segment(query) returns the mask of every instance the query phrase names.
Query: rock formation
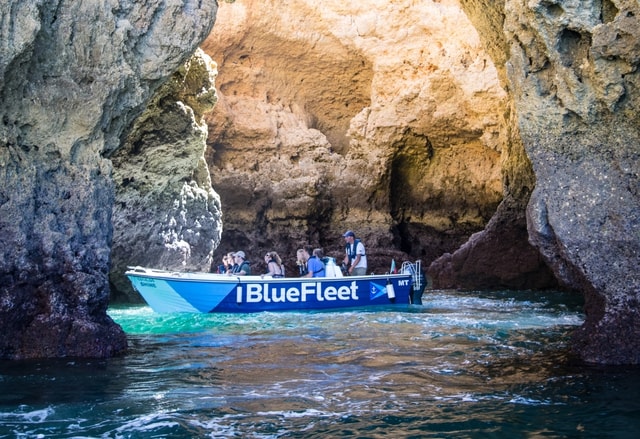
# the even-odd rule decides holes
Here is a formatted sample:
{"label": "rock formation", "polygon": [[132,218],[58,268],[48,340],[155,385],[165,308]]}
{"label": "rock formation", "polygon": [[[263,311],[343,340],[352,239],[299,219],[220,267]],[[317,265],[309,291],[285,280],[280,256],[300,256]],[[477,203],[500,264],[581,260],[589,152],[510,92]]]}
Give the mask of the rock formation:
{"label": "rock formation", "polygon": [[[283,1],[245,0],[221,6],[216,27],[202,47],[220,64],[220,103],[209,116],[211,152],[208,159],[214,186],[220,194],[225,215],[224,232],[218,254],[241,248],[255,254],[273,248],[292,261],[296,248],[304,243],[320,244],[331,256],[341,256],[341,233],[352,228],[367,242],[371,270],[387,271],[392,257],[430,262],[446,252],[452,252],[487,224],[504,197],[501,164],[519,156],[509,153],[509,127],[504,115],[509,103],[489,55],[483,51],[478,35],[456,1],[426,2],[356,2],[296,0]],[[518,260],[500,259],[503,274],[488,273],[486,280],[494,285],[520,286],[541,272],[540,286],[548,285],[551,278],[537,251],[528,245],[524,212],[525,198],[516,224],[517,246],[526,252],[529,265],[524,271]],[[485,273],[476,273],[471,286]],[[524,153],[527,170],[532,174]]]}
{"label": "rock formation", "polygon": [[183,269],[209,271],[211,264],[213,251],[219,244],[221,232],[220,197],[212,190],[209,172],[204,156],[208,128],[202,115],[211,110],[216,102],[215,77],[217,73],[215,63],[199,49],[156,93],[144,112],[135,122],[122,147],[112,157],[116,195],[112,221],[114,226],[111,272],[112,298],[116,301],[133,301],[141,299],[124,275],[128,266],[135,265],[173,270]]}
{"label": "rock formation", "polygon": [[[500,2],[464,0],[463,5],[491,51],[494,60],[508,60],[500,77],[508,77],[514,101],[514,115],[520,136],[535,173],[535,187],[526,211],[529,238],[539,251],[561,284],[583,292],[586,300],[586,322],[575,335],[573,348],[585,361],[597,363],[640,363],[640,345],[637,341],[640,330],[640,316],[637,310],[640,281],[637,268],[640,261],[640,240],[637,232],[640,214],[640,202],[638,188],[638,112],[637,70],[639,58],[638,3],[633,1],[570,1]],[[504,29],[501,36],[495,29]],[[458,253],[469,247],[468,242]]]}
{"label": "rock formation", "polygon": [[[353,228],[366,241],[373,271],[386,270],[392,257],[424,260],[437,286],[474,287],[544,287],[559,284],[585,293],[587,319],[574,338],[574,350],[587,362],[640,364],[640,263],[639,108],[640,6],[633,0],[482,0],[384,1],[241,0],[221,5],[219,23],[202,47],[219,65],[217,111],[205,116],[209,127],[207,159],[214,188],[219,192],[225,231],[216,255],[240,247],[254,258],[267,249],[277,250],[289,261],[303,242],[323,246],[331,256],[341,257],[342,231]],[[118,202],[115,206],[114,268],[120,273],[129,252],[141,259],[143,245],[154,250],[147,260],[169,267],[203,268],[220,235],[219,208],[202,160],[203,114],[212,103],[210,61],[198,56],[178,71],[209,31],[217,9],[215,2],[177,1],[83,1],[11,0],[0,5],[0,307],[0,357],[109,356],[126,349],[125,335],[106,315],[113,190],[111,156],[117,168]],[[170,84],[160,89],[145,116],[132,126],[152,96],[177,69]],[[175,85],[204,85],[204,93],[192,97],[192,88]]]}
{"label": "rock formation", "polygon": [[640,98],[638,69],[640,62],[640,6],[637,1],[619,0],[596,0],[592,1],[513,1],[506,4],[505,36],[510,43],[509,71],[522,140],[535,172],[536,184],[527,211],[530,240],[541,252],[560,281],[585,292],[587,321],[576,335],[575,346],[583,359],[597,363],[640,363],[640,206],[639,157],[640,133]]}
{"label": "rock formation", "polygon": [[340,246],[339,234],[348,227],[357,230],[369,244],[369,252],[383,256],[379,263],[404,254],[433,263],[429,272],[437,285],[463,287],[544,287],[559,284],[585,293],[587,318],[573,345],[584,360],[601,363],[640,363],[639,273],[638,116],[638,2],[625,0],[559,1],[552,0],[381,2],[243,0],[221,8],[221,21],[202,47],[220,63],[220,104],[209,119],[209,166],[226,215],[221,251],[237,248],[261,252],[270,247],[289,255],[302,242],[318,243],[330,250]]}
{"label": "rock formation", "polygon": [[119,147],[124,130],[141,111],[154,91],[188,58],[211,29],[217,8],[215,3],[186,0],[148,1],[102,1],[8,0],[0,6],[0,228],[0,358],[62,357],[67,356],[102,357],[118,354],[126,350],[126,338],[122,330],[107,316],[109,251],[112,234],[111,211],[114,195],[109,155]]}

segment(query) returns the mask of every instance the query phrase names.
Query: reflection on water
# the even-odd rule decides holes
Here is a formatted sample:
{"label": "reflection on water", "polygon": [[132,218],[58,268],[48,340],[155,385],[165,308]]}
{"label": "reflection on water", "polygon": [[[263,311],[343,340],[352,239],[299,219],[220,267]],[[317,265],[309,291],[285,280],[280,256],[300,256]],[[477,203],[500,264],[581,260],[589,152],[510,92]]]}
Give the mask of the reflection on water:
{"label": "reflection on water", "polygon": [[185,437],[319,438],[324,437],[505,437],[635,437],[640,431],[640,372],[636,369],[591,368],[578,365],[566,352],[570,332],[583,321],[576,298],[562,293],[503,292],[471,293],[440,291],[426,293],[423,306],[376,312],[270,313],[243,315],[155,315],[148,307],[112,308],[109,313],[129,334],[130,352],[126,357],[101,361],[73,360],[0,363],[0,437],[106,437],[110,438]]}

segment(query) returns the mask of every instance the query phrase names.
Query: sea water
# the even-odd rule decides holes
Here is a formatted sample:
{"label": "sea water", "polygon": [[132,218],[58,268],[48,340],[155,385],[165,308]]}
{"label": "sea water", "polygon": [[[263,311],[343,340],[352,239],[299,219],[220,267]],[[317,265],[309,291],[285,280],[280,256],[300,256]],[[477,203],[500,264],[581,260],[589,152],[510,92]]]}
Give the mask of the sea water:
{"label": "sea water", "polygon": [[110,308],[109,313],[127,332],[131,350],[123,357],[106,360],[52,360],[0,362],[0,438],[322,438],[343,437],[376,438],[640,438],[640,371],[635,368],[591,367],[579,364],[568,352],[569,335],[583,322],[580,299],[564,292],[482,292],[431,291],[424,294],[424,305],[381,310],[305,313],[215,314],[155,314],[146,306]]}

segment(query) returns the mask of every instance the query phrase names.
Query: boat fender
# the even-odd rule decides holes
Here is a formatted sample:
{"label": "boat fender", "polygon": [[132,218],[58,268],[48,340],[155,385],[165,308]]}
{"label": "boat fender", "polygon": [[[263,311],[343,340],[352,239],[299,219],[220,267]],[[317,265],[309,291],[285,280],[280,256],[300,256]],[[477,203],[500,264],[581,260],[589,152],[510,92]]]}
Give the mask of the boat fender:
{"label": "boat fender", "polygon": [[395,294],[394,287],[390,280],[388,278],[386,288],[387,295],[390,300],[394,300],[395,298]]}

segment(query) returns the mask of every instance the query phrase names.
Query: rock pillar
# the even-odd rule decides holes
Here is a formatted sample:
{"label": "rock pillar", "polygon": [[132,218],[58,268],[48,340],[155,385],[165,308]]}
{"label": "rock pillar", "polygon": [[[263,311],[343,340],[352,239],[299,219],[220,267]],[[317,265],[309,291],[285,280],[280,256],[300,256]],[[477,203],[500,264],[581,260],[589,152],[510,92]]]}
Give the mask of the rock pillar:
{"label": "rock pillar", "polygon": [[190,55],[211,29],[217,8],[216,3],[187,0],[96,1],[10,0],[0,4],[0,224],[0,358],[62,357],[67,356],[104,357],[124,352],[127,341],[122,330],[107,316],[109,251],[112,235],[111,212],[114,196],[109,156],[119,145],[124,130],[145,106],[150,96]]}
{"label": "rock pillar", "polygon": [[586,362],[640,364],[640,182],[638,178],[640,134],[640,78],[638,71],[640,60],[640,7],[637,1],[616,0],[572,1],[515,1],[505,2],[505,27],[511,55],[508,66],[522,140],[536,175],[536,184],[527,211],[530,240],[540,251],[561,283],[586,293],[586,321],[575,337],[575,349]]}

